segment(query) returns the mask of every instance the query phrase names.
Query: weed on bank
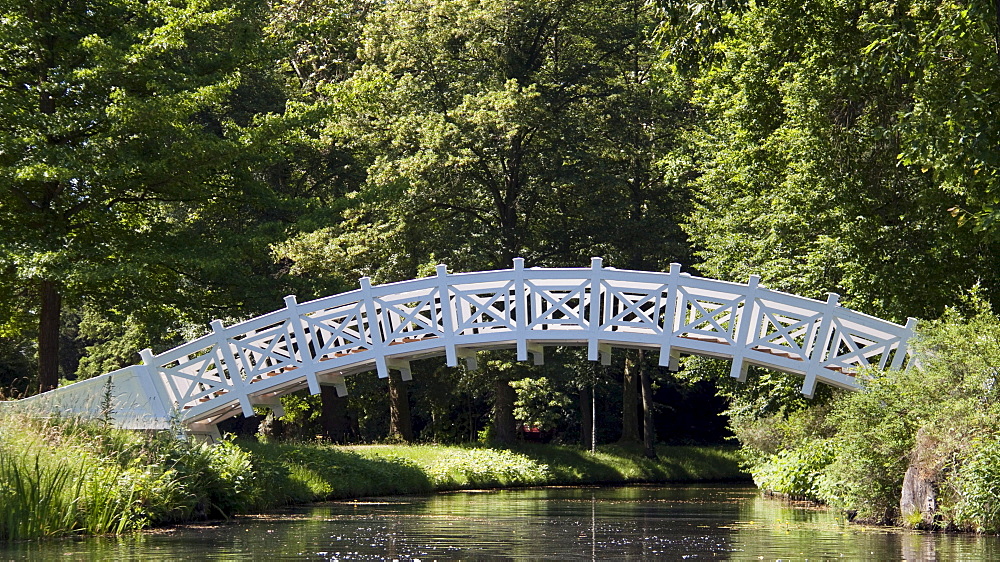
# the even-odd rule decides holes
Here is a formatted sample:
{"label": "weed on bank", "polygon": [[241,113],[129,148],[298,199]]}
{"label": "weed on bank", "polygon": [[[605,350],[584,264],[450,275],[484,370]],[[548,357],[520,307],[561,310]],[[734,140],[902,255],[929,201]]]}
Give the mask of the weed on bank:
{"label": "weed on bank", "polygon": [[0,419],[0,541],[83,534],[117,534],[149,527],[265,511],[279,506],[332,499],[492,487],[746,479],[740,470],[735,448],[659,447],[657,459],[647,459],[637,451],[611,446],[592,453],[571,447],[525,443],[512,448],[432,445],[372,445],[336,446],[319,443],[268,443],[227,440],[213,446],[174,438],[168,432],[152,433],[112,429],[101,423],[61,419],[38,419],[13,414]]}

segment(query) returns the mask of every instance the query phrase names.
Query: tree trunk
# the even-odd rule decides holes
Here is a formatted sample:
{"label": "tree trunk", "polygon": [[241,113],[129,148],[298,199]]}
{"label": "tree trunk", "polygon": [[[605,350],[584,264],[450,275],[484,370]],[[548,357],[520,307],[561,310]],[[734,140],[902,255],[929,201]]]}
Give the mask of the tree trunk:
{"label": "tree trunk", "polygon": [[321,422],[325,436],[332,441],[338,443],[344,443],[348,441],[350,430],[350,422],[347,409],[348,399],[337,395],[336,388],[332,386],[321,386],[321,400],[322,404],[321,415]]}
{"label": "tree trunk", "polygon": [[513,412],[516,393],[507,380],[501,378],[495,384],[494,419],[493,418],[494,440],[497,444],[508,445],[515,442],[515,427],[516,423]]}
{"label": "tree trunk", "polygon": [[589,386],[585,386],[580,389],[579,398],[579,403],[581,422],[581,430],[580,432],[581,446],[588,449],[592,447],[593,437],[592,431],[593,421],[592,403],[593,389]]}
{"label": "tree trunk", "polygon": [[644,367],[644,354],[642,350],[639,350],[638,360],[639,372],[639,376],[641,384],[643,417],[643,435],[644,453],[647,458],[656,458],[655,445],[655,430],[653,420],[653,398],[652,394],[651,381],[648,370]]}
{"label": "tree trunk", "polygon": [[627,353],[626,358],[623,377],[622,422],[622,434],[619,442],[636,444],[640,442],[638,410],[638,381],[636,361],[631,353]]}
{"label": "tree trunk", "polygon": [[58,290],[56,282],[49,280],[42,280],[39,287],[40,297],[40,310],[38,344],[38,368],[39,392],[44,392],[56,388],[59,380],[59,343],[61,304],[61,296]]}
{"label": "tree trunk", "polygon": [[411,443],[413,437],[407,386],[406,382],[402,380],[399,373],[390,370],[388,380],[390,403],[390,437]]}

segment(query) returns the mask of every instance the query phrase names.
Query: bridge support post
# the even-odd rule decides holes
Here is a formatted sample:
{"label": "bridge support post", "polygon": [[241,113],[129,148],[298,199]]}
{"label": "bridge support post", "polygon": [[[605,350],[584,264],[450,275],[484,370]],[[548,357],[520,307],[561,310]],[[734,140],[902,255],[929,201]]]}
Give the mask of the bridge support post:
{"label": "bridge support post", "polygon": [[466,367],[468,371],[473,371],[473,372],[478,370],[478,359],[477,352],[473,350],[464,350],[458,353],[458,357],[466,361]]}
{"label": "bridge support post", "polygon": [[[304,371],[309,390],[312,395],[320,394],[321,390],[316,374],[316,367],[313,353],[310,349],[310,344],[317,346],[318,351],[319,342],[308,337],[302,324],[302,318],[298,311],[298,304],[295,295],[289,295],[283,298],[289,315],[289,321],[292,326],[296,342],[299,362]],[[290,346],[289,352],[294,353]]]}
{"label": "bridge support post", "polygon": [[335,388],[338,397],[346,397],[348,394],[344,375],[340,373],[334,374],[321,375],[320,382],[321,386],[331,386]]}
{"label": "bridge support post", "polygon": [[544,347],[540,344],[532,344],[528,343],[527,348],[528,352],[532,355],[533,365],[538,366],[544,365]]}
{"label": "bridge support post", "polygon": [[814,340],[810,354],[810,359],[801,391],[806,397],[811,398],[814,394],[817,381],[821,375],[822,363],[827,353],[827,347],[830,343],[833,320],[836,310],[839,305],[839,294],[829,293],[816,339]]}
{"label": "bridge support post", "polygon": [[750,342],[750,326],[757,324],[758,318],[756,299],[756,295],[760,279],[758,275],[752,275],[749,279],[743,307],[738,320],[737,332],[735,339],[736,348],[733,353],[730,376],[742,382],[746,381],[749,366],[744,360],[744,354]]}
{"label": "bridge support post", "polygon": [[662,333],[664,341],[660,346],[659,363],[660,367],[667,367],[674,372],[679,371],[679,354],[674,350],[672,345],[677,327],[676,323],[679,279],[681,275],[679,263],[671,263],[668,275],[667,286],[667,294],[664,307]]}
{"label": "bridge support post", "polygon": [[412,370],[409,361],[397,359],[386,359],[386,365],[388,369],[392,369],[400,371],[402,381],[408,381],[412,380]]}
{"label": "bridge support post", "polygon": [[221,433],[216,424],[208,423],[194,423],[187,426],[185,430],[188,435],[195,436],[200,436],[207,439],[212,443],[220,442],[222,439]]}
{"label": "bridge support post", "polygon": [[285,412],[278,395],[272,395],[274,396],[260,397],[254,401],[254,405],[265,406],[271,409],[275,417],[281,417],[285,415]]}

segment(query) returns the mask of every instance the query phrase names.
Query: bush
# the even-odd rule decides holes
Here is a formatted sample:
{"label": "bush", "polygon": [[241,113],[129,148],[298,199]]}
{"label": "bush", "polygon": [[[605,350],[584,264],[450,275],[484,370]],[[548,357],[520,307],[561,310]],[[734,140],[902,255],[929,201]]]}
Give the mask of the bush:
{"label": "bush", "polygon": [[982,532],[997,533],[1000,529],[1000,439],[995,435],[976,441],[970,454],[959,470],[954,473],[948,483],[957,494],[958,499],[954,509],[954,522],[956,526]]}
{"label": "bush", "polygon": [[761,489],[789,496],[793,498],[817,501],[824,501],[823,469],[833,460],[833,454],[826,440],[818,440],[793,450],[785,450],[769,457],[758,465],[753,475],[756,485]]}
{"label": "bush", "polygon": [[263,487],[256,475],[250,454],[229,442],[213,447],[175,440],[167,434],[155,435],[109,428],[100,423],[85,423],[70,419],[43,420],[20,416],[6,416],[0,422],[0,540],[13,540],[80,533],[95,534],[120,533],[152,525],[213,517],[228,517],[255,505]]}
{"label": "bush", "polygon": [[820,500],[855,512],[864,519],[887,523],[897,518],[904,474],[911,465],[941,488],[938,513],[931,515],[955,525],[982,530],[999,530],[1000,448],[993,437],[976,440],[977,435],[1000,436],[1000,320],[982,304],[971,299],[972,315],[967,319],[951,309],[938,321],[923,324],[912,348],[919,362],[906,371],[864,373],[866,391],[834,394],[829,401],[803,410],[754,417],[747,408],[741,409],[743,428],[733,427],[747,450],[745,457],[757,483],[763,488]]}

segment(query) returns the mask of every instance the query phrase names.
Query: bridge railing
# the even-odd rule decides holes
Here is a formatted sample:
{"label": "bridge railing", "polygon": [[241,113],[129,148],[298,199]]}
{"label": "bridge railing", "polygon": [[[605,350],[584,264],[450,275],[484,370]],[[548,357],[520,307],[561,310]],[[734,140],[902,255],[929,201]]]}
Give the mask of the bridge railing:
{"label": "bridge railing", "polygon": [[408,379],[410,359],[444,353],[449,366],[464,358],[474,367],[477,349],[515,347],[519,360],[542,360],[544,345],[586,345],[590,360],[609,361],[611,345],[660,349],[660,364],[675,366],[681,352],[733,359],[732,376],[743,379],[748,365],[755,364],[804,376],[803,392],[810,396],[817,382],[856,389],[858,368],[867,365],[896,369],[903,367],[915,320],[903,326],[839,307],[837,294],[820,301],[766,289],[753,276],[746,285],[690,276],[673,263],[668,273],[605,269],[597,257],[589,268],[524,268],[521,258],[508,270],[450,274],[440,265],[435,276],[374,287],[365,277],[358,290],[302,303],[286,296],[284,308],[228,327],[215,320],[208,335],[160,354],[143,351],[145,387],[156,393],[165,411],[174,408],[188,424],[214,423],[241,412],[252,416],[254,404],[279,407],[278,395],[305,388],[315,393],[326,383],[345,389],[343,376],[374,368],[382,378],[396,368]]}

